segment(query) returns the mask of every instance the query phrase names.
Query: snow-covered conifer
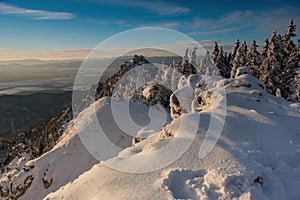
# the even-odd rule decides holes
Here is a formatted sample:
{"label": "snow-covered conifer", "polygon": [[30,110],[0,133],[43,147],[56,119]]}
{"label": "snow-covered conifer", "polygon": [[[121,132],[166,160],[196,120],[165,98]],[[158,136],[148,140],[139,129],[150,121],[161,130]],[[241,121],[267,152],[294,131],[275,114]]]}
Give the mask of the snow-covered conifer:
{"label": "snow-covered conifer", "polygon": [[215,40],[214,47],[212,55],[213,53],[213,59],[214,63],[216,63],[219,52],[219,46],[217,42]]}
{"label": "snow-covered conifer", "polygon": [[261,61],[260,54],[257,50],[258,45],[257,45],[255,40],[253,40],[250,47],[249,53],[247,55],[247,61],[246,65],[251,69],[252,75],[253,75],[258,78],[259,77]]}

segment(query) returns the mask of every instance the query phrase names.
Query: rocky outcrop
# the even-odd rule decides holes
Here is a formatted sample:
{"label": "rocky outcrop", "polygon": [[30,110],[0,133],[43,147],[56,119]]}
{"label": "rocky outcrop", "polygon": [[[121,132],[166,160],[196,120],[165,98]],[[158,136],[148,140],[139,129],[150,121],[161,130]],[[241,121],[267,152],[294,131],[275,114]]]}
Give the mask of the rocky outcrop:
{"label": "rocky outcrop", "polygon": [[143,85],[142,91],[142,95],[144,99],[150,106],[158,104],[161,105],[166,108],[168,108],[170,104],[170,97],[172,93],[172,91],[168,88],[159,84],[155,83],[151,83],[144,86]]}
{"label": "rocky outcrop", "polygon": [[101,98],[105,96],[112,96],[113,90],[114,92],[114,87],[118,82],[122,76],[128,72],[130,70],[137,66],[144,65],[142,64],[147,64],[150,62],[142,55],[134,55],[134,56],[129,62],[125,62],[125,63],[121,65],[119,71],[105,81],[103,82],[99,82],[96,89],[95,98],[96,100]]}

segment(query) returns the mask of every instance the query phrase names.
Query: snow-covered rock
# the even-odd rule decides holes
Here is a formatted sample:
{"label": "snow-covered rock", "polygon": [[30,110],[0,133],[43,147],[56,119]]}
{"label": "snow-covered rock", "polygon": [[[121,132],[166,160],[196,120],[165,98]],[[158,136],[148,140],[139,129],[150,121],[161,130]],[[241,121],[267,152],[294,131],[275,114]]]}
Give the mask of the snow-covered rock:
{"label": "snow-covered rock", "polygon": [[251,74],[251,71],[249,67],[248,66],[245,66],[237,68],[236,74],[235,77],[237,77],[244,74]]}
{"label": "snow-covered rock", "polygon": [[193,88],[187,85],[177,90],[171,95],[170,100],[171,117],[174,119],[175,119],[181,115],[181,114],[191,112],[191,104],[194,98],[194,93]]}
{"label": "snow-covered rock", "polygon": [[170,101],[170,97],[172,93],[172,91],[168,88],[164,86],[160,85],[156,83],[151,83],[144,86],[143,86],[142,90],[142,94],[143,96],[146,100],[149,105],[154,105],[159,104],[165,107],[165,108],[169,107]]}

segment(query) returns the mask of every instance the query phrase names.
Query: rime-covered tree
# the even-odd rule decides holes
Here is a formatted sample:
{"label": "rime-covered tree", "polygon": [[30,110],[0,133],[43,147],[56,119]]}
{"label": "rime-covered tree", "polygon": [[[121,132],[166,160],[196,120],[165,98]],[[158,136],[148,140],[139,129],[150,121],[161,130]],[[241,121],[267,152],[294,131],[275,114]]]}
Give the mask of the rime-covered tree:
{"label": "rime-covered tree", "polygon": [[198,74],[205,74],[207,63],[211,62],[210,61],[210,58],[209,51],[206,51],[206,54],[204,58],[200,60],[200,63],[198,68],[197,71]]}
{"label": "rime-covered tree", "polygon": [[230,78],[231,71],[232,67],[229,59],[229,53],[225,52],[224,56],[225,54],[226,64],[226,74],[225,78]]}
{"label": "rime-covered tree", "polygon": [[237,39],[233,46],[232,50],[231,51],[228,56],[228,58],[230,62],[233,61],[240,46],[240,44],[239,39]]}
{"label": "rime-covered tree", "polygon": [[246,65],[247,61],[247,56],[248,50],[246,41],[243,41],[243,42],[240,48],[241,48],[241,64],[242,66]]}
{"label": "rime-covered tree", "polygon": [[188,61],[189,57],[189,49],[188,47],[185,51],[183,58],[183,60],[184,60]]}
{"label": "rime-covered tree", "polygon": [[255,40],[253,40],[251,44],[250,49],[247,55],[247,61],[246,65],[250,67],[252,74],[253,75],[258,78],[259,78],[260,71],[261,59],[260,54],[257,50],[258,45],[257,45]]}
{"label": "rime-covered tree", "polygon": [[286,32],[282,38],[282,43],[283,51],[285,58],[286,61],[288,61],[290,56],[296,51],[296,46],[291,38],[296,36],[296,25],[294,25],[293,19],[291,19],[287,28]]}
{"label": "rime-covered tree", "polygon": [[265,39],[264,44],[263,48],[262,46],[261,55],[261,60],[262,62],[259,69],[259,81],[260,79],[263,83],[267,82],[268,71],[270,64],[269,65],[269,60],[267,60],[268,56],[269,49],[270,43],[269,39]]}
{"label": "rime-covered tree", "polygon": [[212,55],[213,53],[213,60],[215,64],[217,62],[217,58],[219,53],[219,44],[218,46],[217,41],[214,42],[214,47],[213,51]]}
{"label": "rime-covered tree", "polygon": [[196,54],[197,48],[196,46],[191,50],[190,50],[189,54],[188,58],[189,56],[189,60],[188,60],[190,64],[193,64],[191,65],[196,66],[196,62],[197,56]]}
{"label": "rime-covered tree", "polygon": [[244,61],[242,50],[240,47],[237,51],[237,52],[234,59],[231,63],[232,64],[231,75],[230,77],[233,78],[235,78],[236,72],[239,67],[241,67]]}
{"label": "rime-covered tree", "polygon": [[289,100],[296,102],[300,102],[300,69],[299,67],[295,74],[293,81],[292,89],[292,93],[290,98]]}
{"label": "rime-covered tree", "polygon": [[[206,74],[216,74],[215,68],[223,76],[227,78],[234,78],[239,67],[246,65],[250,67],[252,74],[261,80],[265,85],[268,92],[274,95],[280,96],[288,100],[295,101],[299,101],[299,86],[300,44],[300,38],[298,41],[298,46],[295,45],[293,39],[296,35],[296,26],[294,22],[292,18],[288,25],[285,33],[281,35],[274,31],[270,39],[265,40],[260,53],[259,54],[257,42],[253,40],[248,52],[246,41],[241,42],[237,39],[231,51],[227,53],[223,51],[222,47],[216,42],[215,43],[211,58],[207,52],[207,56],[201,61],[198,73],[203,74],[204,70]],[[191,56],[191,50],[186,50],[186,57]],[[186,59],[191,62],[192,59]]]}
{"label": "rime-covered tree", "polygon": [[226,78],[229,78],[228,71],[229,71],[227,65],[227,59],[225,55],[224,56],[224,52],[222,46],[220,46],[220,49],[217,56],[215,60],[216,67],[218,68],[220,75]]}
{"label": "rime-covered tree", "polygon": [[262,64],[262,71],[260,74],[260,80],[266,85],[268,92],[274,95],[276,94],[277,90],[277,88],[281,89],[280,85],[281,85],[283,80],[282,73],[282,64],[283,66],[282,57],[282,50],[280,44],[278,43],[278,39],[276,31],[273,31],[272,37],[271,37],[266,54],[266,58],[263,59]]}
{"label": "rime-covered tree", "polygon": [[298,47],[296,48],[295,46],[294,51],[291,55],[287,63],[287,65],[284,71],[284,88],[283,97],[287,99],[288,100],[299,102],[300,101],[299,94],[300,90],[299,92],[300,86],[299,88],[300,74],[300,39],[298,39]]}
{"label": "rime-covered tree", "polygon": [[237,64],[240,65],[237,62],[237,61],[236,57],[238,52],[240,48],[240,43],[238,38],[234,43],[233,46],[232,50],[229,52],[228,56],[228,60],[230,72],[227,73],[229,73],[231,78],[235,76],[236,71],[233,72],[232,70],[236,70]]}
{"label": "rime-covered tree", "polygon": [[294,25],[294,22],[293,17],[290,21],[285,35],[289,36],[287,37],[292,37],[296,36],[296,25]]}
{"label": "rime-covered tree", "polygon": [[293,83],[295,79],[294,79],[297,69],[298,71],[299,65],[299,54],[295,45],[292,39],[292,37],[296,36],[296,25],[294,25],[293,19],[291,19],[287,28],[286,32],[282,38],[278,38],[278,42],[280,49],[281,47],[281,52],[279,52],[278,56],[280,59],[281,75],[282,73],[281,81],[278,87],[280,88],[282,97],[289,100],[293,100],[292,94],[295,93]]}
{"label": "rime-covered tree", "polygon": [[267,58],[267,54],[269,46],[270,42],[269,44],[269,39],[265,39],[264,44],[263,48],[262,46],[261,54],[261,58],[262,60],[266,58]]}
{"label": "rime-covered tree", "polygon": [[233,54],[234,56],[235,55],[234,59],[231,62],[231,66],[232,66],[230,74],[230,77],[233,78],[235,77],[237,69],[240,67],[244,66],[247,62],[247,51],[248,53],[246,41],[243,42],[241,46],[236,50],[238,51],[234,54],[235,48],[235,47],[239,46],[239,40],[237,40],[234,46],[233,50]]}
{"label": "rime-covered tree", "polygon": [[198,74],[204,75],[206,74],[208,75],[216,73],[214,72],[215,68],[216,68],[212,58],[209,54],[209,52],[207,51],[205,56],[201,61],[200,65],[198,69]]}

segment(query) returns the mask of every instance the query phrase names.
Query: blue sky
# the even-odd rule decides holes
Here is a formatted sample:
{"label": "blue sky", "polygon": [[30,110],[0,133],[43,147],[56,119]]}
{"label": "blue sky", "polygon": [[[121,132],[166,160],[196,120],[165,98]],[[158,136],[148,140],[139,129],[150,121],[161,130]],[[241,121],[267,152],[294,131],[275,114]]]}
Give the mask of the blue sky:
{"label": "blue sky", "polygon": [[236,38],[250,42],[254,38],[260,43],[276,29],[280,33],[284,33],[289,20],[292,16],[300,29],[300,0],[281,1],[277,0],[268,0],[260,1],[256,0],[232,1],[215,0],[207,1],[182,1],[176,0],[172,1],[152,0],[141,1],[119,0],[25,0],[20,1],[14,0],[0,1],[0,59],[20,59],[31,58],[54,59],[60,54],[60,58],[72,58],[81,57],[87,54],[89,50],[105,39],[117,33],[133,28],[148,26],[156,26],[170,28],[186,34],[198,41],[216,40],[226,46],[231,45]]}

